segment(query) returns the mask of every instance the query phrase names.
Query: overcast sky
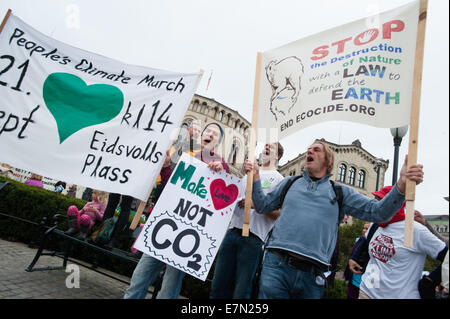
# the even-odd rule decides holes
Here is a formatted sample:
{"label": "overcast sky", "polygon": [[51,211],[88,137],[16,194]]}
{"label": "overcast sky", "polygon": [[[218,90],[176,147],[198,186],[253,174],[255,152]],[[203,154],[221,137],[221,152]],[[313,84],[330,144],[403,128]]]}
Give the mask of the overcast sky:
{"label": "overcast sky", "polygon": [[[290,0],[140,0],[83,0],[77,1],[55,0],[0,0],[0,16],[4,15],[9,7],[14,14],[36,29],[56,39],[77,47],[131,64],[183,72],[195,72],[203,68],[205,73],[197,92],[237,111],[251,122],[256,54],[345,23],[349,22],[406,4],[411,0],[318,0],[312,1]],[[449,35],[449,0],[429,0],[427,20],[418,146],[418,162],[424,164],[425,181],[416,188],[415,207],[424,214],[449,214],[449,203],[442,198],[449,195],[449,95],[448,91]],[[390,129],[380,129],[348,122],[333,121],[315,125],[307,128],[281,141],[286,149],[282,164],[302,153],[315,138],[323,138],[336,144],[350,144],[358,138],[366,150],[375,156],[391,162],[385,177],[386,185],[391,184],[394,148]],[[403,140],[400,152],[400,167],[408,148],[409,133]],[[210,86],[206,89],[211,72],[212,76]]]}

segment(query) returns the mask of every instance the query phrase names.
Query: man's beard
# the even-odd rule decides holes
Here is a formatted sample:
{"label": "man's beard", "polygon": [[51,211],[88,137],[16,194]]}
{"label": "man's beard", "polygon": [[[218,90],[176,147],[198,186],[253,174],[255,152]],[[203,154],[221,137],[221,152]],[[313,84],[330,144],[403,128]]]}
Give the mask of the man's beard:
{"label": "man's beard", "polygon": [[258,164],[261,165],[266,164],[270,162],[270,157],[267,155],[263,153],[261,153],[258,159]]}

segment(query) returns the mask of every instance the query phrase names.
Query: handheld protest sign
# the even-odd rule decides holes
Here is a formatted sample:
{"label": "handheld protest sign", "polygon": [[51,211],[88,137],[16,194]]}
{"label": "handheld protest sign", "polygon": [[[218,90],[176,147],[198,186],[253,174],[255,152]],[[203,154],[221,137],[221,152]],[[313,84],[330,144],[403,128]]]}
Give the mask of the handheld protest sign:
{"label": "handheld protest sign", "polygon": [[207,277],[222,240],[225,235],[240,194],[241,179],[224,171],[218,172],[212,171],[206,164],[187,154],[183,153],[178,163],[152,211],[134,246],[137,249],[148,255],[204,281]]}
{"label": "handheld protest sign", "polygon": [[[428,0],[421,0],[420,5],[416,44],[416,49],[413,80],[412,99],[410,119],[410,128],[409,143],[407,167],[417,163],[418,136],[419,122],[420,107],[421,87],[423,66],[424,48],[427,10],[427,6]],[[415,197],[415,189],[416,183],[410,180],[407,180],[406,185],[405,197],[406,201],[406,213],[405,224],[404,243],[405,247],[412,248],[413,242],[414,203]]]}
{"label": "handheld protest sign", "polygon": [[[137,226],[139,222],[143,212],[147,203],[150,198],[151,191],[150,189],[149,195],[146,201],[141,201],[135,215],[129,228],[132,230],[134,230]],[[198,88],[198,85],[204,73],[204,69],[200,69],[200,76],[198,77],[197,86]],[[157,177],[155,175],[155,181]]]}
{"label": "handheld protest sign", "polygon": [[[320,32],[262,53],[261,69],[265,74],[259,85],[258,129],[276,127],[279,140],[311,125],[333,120],[354,122],[382,128],[394,128],[410,124],[410,157],[408,165],[416,164],[418,124],[427,0],[415,0],[399,7]],[[415,185],[408,181],[406,199],[408,203],[407,221],[412,222]],[[410,235],[412,224],[407,223],[406,232]]]}
{"label": "handheld protest sign", "polygon": [[0,128],[0,161],[11,165],[52,179],[61,180],[103,191],[128,195],[141,200],[146,200],[164,159],[164,153],[170,146],[172,133],[178,129],[196,89],[200,74],[174,72],[124,63],[114,59],[78,48],[57,40],[38,31],[9,11],[1,24],[0,43],[2,50],[0,78],[0,114],[2,118]]}

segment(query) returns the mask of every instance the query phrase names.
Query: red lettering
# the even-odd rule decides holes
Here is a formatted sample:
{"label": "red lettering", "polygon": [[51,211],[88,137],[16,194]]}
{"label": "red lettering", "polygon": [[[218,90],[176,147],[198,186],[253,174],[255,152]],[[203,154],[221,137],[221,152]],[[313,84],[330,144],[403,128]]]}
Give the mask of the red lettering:
{"label": "red lettering", "polygon": [[345,42],[349,41],[353,38],[350,37],[348,38],[347,38],[343,40],[341,40],[337,42],[332,43],[332,46],[338,45],[337,50],[337,54],[342,53],[344,50]]}
{"label": "red lettering", "polygon": [[[394,32],[399,32],[403,30],[405,25],[404,26],[404,22],[400,20],[394,20],[387,22],[382,25],[383,35],[383,39],[391,39],[391,33]],[[395,25],[395,27],[394,28],[391,26]]]}
{"label": "red lettering", "polygon": [[328,51],[328,46],[326,45],[322,46],[321,46],[313,50],[312,53],[316,55],[321,55],[319,56],[314,56],[310,58],[313,60],[318,60],[323,58],[327,56],[329,52]]}
{"label": "red lettering", "polygon": [[[374,29],[369,29],[361,33],[354,37],[349,37],[339,41],[332,43],[331,46],[336,46],[336,54],[344,53],[345,46],[347,41],[353,41],[355,45],[363,45],[373,41],[379,36],[380,30],[373,28]],[[400,32],[404,30],[405,25],[403,21],[399,20],[392,20],[387,22],[382,25],[382,35],[383,39],[391,39],[392,32]],[[316,48],[312,51],[313,55],[310,60],[319,60],[329,55],[329,45],[324,45]]]}

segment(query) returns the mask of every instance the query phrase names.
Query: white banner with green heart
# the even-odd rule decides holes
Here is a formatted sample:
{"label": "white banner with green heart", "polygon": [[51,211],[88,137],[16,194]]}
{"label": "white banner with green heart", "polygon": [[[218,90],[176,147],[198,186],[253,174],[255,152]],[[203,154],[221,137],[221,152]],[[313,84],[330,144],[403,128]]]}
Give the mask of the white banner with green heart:
{"label": "white banner with green heart", "polygon": [[31,27],[15,16],[11,15],[0,35],[0,161],[51,178],[106,191],[130,195],[141,200],[146,201],[164,160],[166,151],[170,146],[196,89],[201,73],[179,73],[128,64],[76,48],[46,36]]}

